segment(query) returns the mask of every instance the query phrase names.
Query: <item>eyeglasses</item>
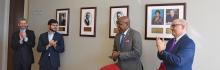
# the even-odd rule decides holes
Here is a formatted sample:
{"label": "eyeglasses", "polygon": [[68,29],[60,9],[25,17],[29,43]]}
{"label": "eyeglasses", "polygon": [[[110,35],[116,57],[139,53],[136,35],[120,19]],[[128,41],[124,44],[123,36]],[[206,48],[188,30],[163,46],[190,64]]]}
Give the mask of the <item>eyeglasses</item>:
{"label": "eyeglasses", "polygon": [[181,24],[171,24],[171,27],[176,27],[174,26],[183,25]]}

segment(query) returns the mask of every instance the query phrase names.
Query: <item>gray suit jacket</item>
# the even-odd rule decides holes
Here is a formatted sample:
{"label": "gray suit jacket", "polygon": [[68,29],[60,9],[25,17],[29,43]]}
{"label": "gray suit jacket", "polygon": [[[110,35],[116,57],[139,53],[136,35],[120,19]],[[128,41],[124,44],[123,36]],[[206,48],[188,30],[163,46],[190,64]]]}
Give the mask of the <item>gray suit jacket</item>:
{"label": "gray suit jacket", "polygon": [[122,70],[143,70],[142,68],[142,64],[140,58],[142,54],[142,42],[141,38],[140,33],[130,28],[127,33],[125,37],[125,42],[124,40],[125,45],[124,46],[120,48],[120,39],[121,33],[118,33],[115,37],[114,42],[114,46],[113,51],[120,51],[120,56],[118,58],[118,63],[117,63],[121,69]]}

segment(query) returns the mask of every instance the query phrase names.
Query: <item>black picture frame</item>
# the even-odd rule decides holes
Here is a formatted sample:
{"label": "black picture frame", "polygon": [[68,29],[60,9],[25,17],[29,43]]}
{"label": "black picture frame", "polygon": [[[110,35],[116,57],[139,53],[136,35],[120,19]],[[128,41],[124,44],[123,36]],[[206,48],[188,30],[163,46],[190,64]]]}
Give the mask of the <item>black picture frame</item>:
{"label": "black picture frame", "polygon": [[63,8],[65,9],[56,9],[56,19],[58,22],[58,28],[57,32],[61,33],[62,35],[67,36],[69,35],[69,14],[70,16],[69,11],[71,9],[67,8]]}
{"label": "black picture frame", "polygon": [[[166,4],[148,4],[146,5],[146,9],[145,13],[146,11],[145,22],[145,39],[148,40],[155,40],[157,36],[158,37],[166,39],[164,40],[168,40],[172,38],[173,38],[170,28],[170,26],[173,20],[176,19],[186,19],[186,3],[168,3]],[[172,15],[172,20],[170,17]],[[176,16],[175,19],[173,16]],[[155,15],[158,14],[158,16]],[[155,18],[157,17],[158,19]],[[172,12],[172,14],[170,13]]]}
{"label": "black picture frame", "polygon": [[80,13],[80,36],[89,37],[96,37],[96,7],[82,7]]}
{"label": "black picture frame", "polygon": [[119,17],[124,16],[128,16],[129,18],[129,6],[111,6],[110,9],[110,15],[109,19],[110,17],[109,26],[109,38],[114,38],[115,36],[118,32],[117,26],[116,22]]}

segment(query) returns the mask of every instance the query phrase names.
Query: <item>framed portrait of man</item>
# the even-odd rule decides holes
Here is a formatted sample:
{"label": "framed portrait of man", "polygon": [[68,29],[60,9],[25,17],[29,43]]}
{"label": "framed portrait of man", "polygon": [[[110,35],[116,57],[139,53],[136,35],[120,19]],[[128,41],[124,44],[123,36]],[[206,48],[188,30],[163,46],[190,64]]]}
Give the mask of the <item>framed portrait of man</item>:
{"label": "framed portrait of man", "polygon": [[64,35],[64,36],[68,36],[69,32],[69,8],[64,8],[66,9],[56,9],[56,20],[57,20],[59,25],[58,28],[58,32]]}
{"label": "framed portrait of man", "polygon": [[117,21],[119,17],[125,16],[129,16],[128,9],[129,11],[129,6],[111,6],[110,9],[110,17],[109,32],[109,38],[114,38],[114,37],[118,32],[117,25]]}
{"label": "framed portrait of man", "polygon": [[145,22],[146,20],[145,27],[145,39],[151,40],[155,40],[156,37],[165,38],[165,40],[172,38],[173,38],[171,29],[170,28],[172,21],[176,19],[185,19],[185,11],[186,11],[185,7],[185,3],[171,3],[167,4],[147,4],[146,7],[146,11]]}
{"label": "framed portrait of man", "polygon": [[80,21],[80,36],[93,37],[97,36],[96,35],[96,7],[83,7],[81,8]]}

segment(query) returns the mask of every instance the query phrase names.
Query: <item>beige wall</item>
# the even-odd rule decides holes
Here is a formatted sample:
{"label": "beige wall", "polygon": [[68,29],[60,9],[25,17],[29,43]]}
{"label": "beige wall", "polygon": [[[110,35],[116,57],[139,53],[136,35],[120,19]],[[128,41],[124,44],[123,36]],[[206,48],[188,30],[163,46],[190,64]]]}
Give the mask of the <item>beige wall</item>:
{"label": "beige wall", "polygon": [[[47,23],[48,19],[56,17],[56,9],[63,8],[70,8],[70,13],[69,36],[65,36],[65,52],[61,56],[61,65],[60,70],[98,70],[102,66],[111,63],[113,63],[108,57],[111,53],[113,43],[113,39],[108,38],[109,24],[109,10],[110,6],[129,5],[129,16],[131,19],[131,27],[141,32],[143,43],[143,55],[141,59],[143,63],[145,70],[155,70],[158,66],[160,62],[156,56],[157,51],[153,40],[144,40],[144,32],[145,26],[144,28],[145,20],[145,5],[155,3],[172,3],[187,2],[187,21],[189,21],[188,27],[188,32],[191,37],[195,40],[197,49],[196,50],[195,60],[193,66],[193,70],[215,70],[219,68],[218,65],[220,61],[220,57],[217,54],[219,50],[218,41],[220,34],[217,30],[219,30],[219,14],[220,10],[215,7],[220,6],[216,0],[157,0],[30,0],[29,7],[29,17],[30,29],[32,29],[36,32],[37,42],[40,33],[47,31]],[[80,7],[97,7],[96,37],[79,37],[80,15]],[[37,62],[39,61],[40,54],[36,51],[36,47],[34,52],[35,58],[35,63],[33,66],[33,70],[38,70],[38,66]]]}
{"label": "beige wall", "polygon": [[[1,14],[0,12],[0,22],[1,20],[0,25],[0,49],[4,49],[3,48],[2,45],[3,47],[3,29],[5,28],[1,27],[4,25],[4,22],[2,22],[4,18],[3,14],[4,16],[4,10],[0,10]],[[0,9],[4,9],[4,0],[1,0],[0,3]],[[0,63],[0,68],[2,68],[2,50],[1,50],[0,55],[1,59],[0,57],[0,61],[1,65]]]}
{"label": "beige wall", "polygon": [[8,22],[9,16],[9,0],[1,0],[0,3],[0,69],[2,70],[6,70],[7,66],[7,52],[8,38],[8,24],[9,20]]}

